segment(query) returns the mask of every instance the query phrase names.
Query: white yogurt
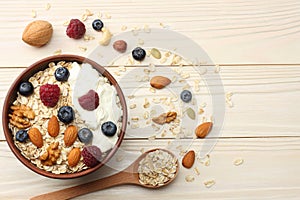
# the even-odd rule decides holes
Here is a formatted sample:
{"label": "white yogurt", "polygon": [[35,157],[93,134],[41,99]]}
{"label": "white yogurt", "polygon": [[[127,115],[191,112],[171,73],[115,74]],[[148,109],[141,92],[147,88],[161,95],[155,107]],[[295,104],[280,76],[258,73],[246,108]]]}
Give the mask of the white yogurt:
{"label": "white yogurt", "polygon": [[[72,99],[74,107],[79,113],[82,120],[84,120],[88,128],[92,130],[93,134],[93,139],[92,144],[98,146],[102,152],[104,152],[110,149],[114,146],[118,139],[118,133],[120,132],[120,128],[117,123],[122,115],[122,109],[118,106],[119,100],[115,87],[110,84],[106,77],[104,77],[95,69],[90,65],[85,63],[80,66],[78,63],[74,62],[70,71],[70,76],[68,81],[72,90]],[[91,89],[97,92],[99,96],[99,106],[95,110],[91,111],[86,110],[81,107],[78,101],[78,98],[86,94]],[[111,121],[115,123],[118,129],[116,134],[112,137],[108,137],[103,134],[101,130],[101,125],[106,121]]]}

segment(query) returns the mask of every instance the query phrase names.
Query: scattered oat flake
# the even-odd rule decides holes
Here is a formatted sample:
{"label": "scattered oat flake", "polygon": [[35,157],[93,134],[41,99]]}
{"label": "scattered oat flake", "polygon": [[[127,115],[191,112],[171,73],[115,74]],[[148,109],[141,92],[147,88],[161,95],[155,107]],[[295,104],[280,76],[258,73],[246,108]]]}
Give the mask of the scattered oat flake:
{"label": "scattered oat flake", "polygon": [[216,182],[213,180],[207,180],[209,181],[205,181],[204,184],[206,187],[207,188],[209,188],[213,186],[213,184],[214,186]]}
{"label": "scattered oat flake", "polygon": [[152,87],[150,87],[149,90],[150,92],[155,93],[156,93],[156,89]]}
{"label": "scattered oat flake", "polygon": [[195,173],[198,177],[200,174],[200,172],[198,168],[199,167],[195,167],[194,170]]}
{"label": "scattered oat flake", "polygon": [[62,53],[62,50],[60,49],[57,50],[53,52],[55,53],[52,54],[57,55],[58,55]]}
{"label": "scattered oat flake", "polygon": [[116,71],[113,73],[118,76],[121,76],[120,72]]}
{"label": "scattered oat flake", "polygon": [[149,141],[154,141],[156,138],[156,136],[154,135],[149,137],[148,138]]}
{"label": "scattered oat flake", "polygon": [[93,16],[93,13],[88,9],[87,8],[85,14],[88,16]]}
{"label": "scattered oat flake", "polygon": [[122,155],[117,155],[116,157],[116,161],[119,162],[121,162],[124,158],[124,156]]}
{"label": "scattered oat flake", "polygon": [[45,7],[46,12],[47,11],[50,10],[51,6],[50,2],[49,4],[48,2]]}
{"label": "scattered oat flake", "polygon": [[132,124],[131,125],[131,129],[135,129],[139,128],[139,124],[138,123],[134,123]]}
{"label": "scattered oat flake", "polygon": [[164,28],[165,28],[165,25],[161,22],[160,21],[159,25]]}
{"label": "scattered oat flake", "polygon": [[129,94],[128,99],[132,99],[136,97],[134,95],[130,95]]}
{"label": "scattered oat flake", "polygon": [[78,48],[82,51],[84,52],[87,51],[87,47],[85,47],[79,46]]}
{"label": "scattered oat flake", "polygon": [[140,39],[138,39],[138,45],[144,45],[144,40]]}
{"label": "scattered oat flake", "polygon": [[37,16],[37,11],[36,10],[32,10],[31,14],[33,18],[36,18]]}
{"label": "scattered oat flake", "polygon": [[128,107],[131,109],[137,108],[136,107],[137,105],[136,104],[132,104]]}
{"label": "scattered oat flake", "polygon": [[237,166],[242,165],[244,162],[245,161],[241,158],[239,158],[234,161],[234,165]]}
{"label": "scattered oat flake", "polygon": [[133,117],[130,119],[134,122],[135,122],[139,121],[139,117]]}
{"label": "scattered oat flake", "polygon": [[84,35],[84,41],[88,41],[96,39],[95,38],[95,37],[90,35]]}
{"label": "scattered oat flake", "polygon": [[125,25],[124,24],[121,28],[122,32],[123,31],[127,30],[127,26]]}
{"label": "scattered oat flake", "polygon": [[150,104],[150,103],[147,98],[144,99],[144,103],[143,107],[145,108],[149,108]]}
{"label": "scattered oat flake", "polygon": [[144,32],[149,33],[151,32],[151,30],[149,26],[149,25],[146,24],[144,27]]}
{"label": "scattered oat flake", "polygon": [[162,64],[166,63],[167,59],[167,57],[163,57],[160,61],[161,65]]}
{"label": "scattered oat flake", "polygon": [[105,13],[105,17],[108,19],[111,19],[111,15],[107,13]]}
{"label": "scattered oat flake", "polygon": [[220,66],[219,65],[215,65],[215,70],[214,71],[215,73],[219,73],[220,71]]}
{"label": "scattered oat flake", "polygon": [[186,182],[193,182],[195,178],[193,178],[195,177],[191,175],[187,175],[185,178]]}
{"label": "scattered oat flake", "polygon": [[86,21],[88,17],[89,16],[85,13],[84,13],[81,18],[82,21]]}
{"label": "scattered oat flake", "polygon": [[204,113],[204,109],[202,108],[200,108],[198,112],[199,116],[200,115]]}
{"label": "scattered oat flake", "polygon": [[63,26],[68,26],[70,22],[71,21],[68,20],[64,21]]}

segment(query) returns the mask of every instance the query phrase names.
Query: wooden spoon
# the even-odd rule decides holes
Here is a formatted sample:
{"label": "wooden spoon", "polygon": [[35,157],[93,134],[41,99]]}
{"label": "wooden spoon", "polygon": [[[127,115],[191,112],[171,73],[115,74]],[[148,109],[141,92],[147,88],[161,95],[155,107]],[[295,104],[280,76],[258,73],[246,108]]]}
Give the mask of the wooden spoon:
{"label": "wooden spoon", "polygon": [[76,186],[44,194],[37,196],[31,198],[31,200],[63,200],[73,198],[81,195],[100,190],[119,185],[128,184],[138,185],[143,187],[155,189],[169,184],[177,177],[179,167],[178,160],[176,162],[177,166],[175,176],[167,182],[162,185],[154,186],[141,184],[139,181],[139,176],[138,172],[139,162],[149,153],[157,150],[161,150],[167,152],[175,157],[174,154],[164,149],[153,149],[144,153],[137,159],[128,167],[122,171],[118,173],[111,176],[100,179],[90,182],[86,183]]}

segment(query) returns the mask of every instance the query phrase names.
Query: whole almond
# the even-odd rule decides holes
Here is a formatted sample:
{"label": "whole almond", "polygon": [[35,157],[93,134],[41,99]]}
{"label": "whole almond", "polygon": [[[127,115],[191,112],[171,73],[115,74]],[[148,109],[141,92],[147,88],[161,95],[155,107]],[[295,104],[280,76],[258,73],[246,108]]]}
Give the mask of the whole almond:
{"label": "whole almond", "polygon": [[48,125],[47,130],[50,136],[55,137],[59,134],[60,128],[59,123],[57,117],[53,115],[50,119],[48,123]]}
{"label": "whole almond", "polygon": [[39,129],[35,128],[31,128],[30,130],[29,128],[28,134],[30,139],[33,144],[39,148],[41,148],[43,145],[43,140],[41,132],[40,133]]}
{"label": "whole almond", "polygon": [[171,80],[169,78],[162,76],[155,76],[150,80],[150,84],[153,88],[160,89],[161,89],[165,87],[171,83]]}
{"label": "whole almond", "polygon": [[206,122],[204,123],[203,123],[196,128],[195,131],[196,136],[200,138],[204,138],[208,135],[212,128],[213,124],[212,122]]}
{"label": "whole almond", "polygon": [[195,159],[195,152],[192,150],[187,153],[185,155],[182,160],[182,165],[186,168],[191,168],[193,166]]}
{"label": "whole almond", "polygon": [[36,20],[27,25],[24,31],[22,36],[22,40],[26,43],[33,46],[40,47],[48,43],[52,37],[53,31],[52,25],[48,22],[43,20]]}
{"label": "whole almond", "polygon": [[80,160],[81,156],[81,152],[79,148],[73,148],[70,152],[68,156],[68,165],[71,167],[73,167],[77,165]]}
{"label": "whole almond", "polygon": [[72,125],[71,125],[69,126],[68,126],[64,133],[64,142],[67,147],[71,146],[75,141],[77,137],[77,130],[76,126]]}

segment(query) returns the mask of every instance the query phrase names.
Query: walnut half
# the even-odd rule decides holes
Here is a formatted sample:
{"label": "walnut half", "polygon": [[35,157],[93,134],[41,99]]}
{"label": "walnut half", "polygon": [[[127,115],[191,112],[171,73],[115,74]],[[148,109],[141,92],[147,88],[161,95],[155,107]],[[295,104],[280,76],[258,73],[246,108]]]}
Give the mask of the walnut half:
{"label": "walnut half", "polygon": [[24,105],[14,105],[10,107],[13,111],[12,114],[9,114],[10,120],[9,120],[11,124],[15,126],[20,129],[24,129],[30,127],[31,125],[31,124],[28,120],[24,119],[26,118],[30,120],[31,120],[35,118],[35,114],[33,110],[31,108]]}
{"label": "walnut half", "polygon": [[175,112],[166,112],[168,113],[164,113],[160,115],[157,117],[152,118],[152,121],[158,124],[162,125],[166,123],[169,123],[175,120],[177,116],[177,113]]}

